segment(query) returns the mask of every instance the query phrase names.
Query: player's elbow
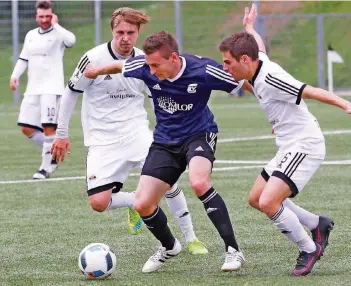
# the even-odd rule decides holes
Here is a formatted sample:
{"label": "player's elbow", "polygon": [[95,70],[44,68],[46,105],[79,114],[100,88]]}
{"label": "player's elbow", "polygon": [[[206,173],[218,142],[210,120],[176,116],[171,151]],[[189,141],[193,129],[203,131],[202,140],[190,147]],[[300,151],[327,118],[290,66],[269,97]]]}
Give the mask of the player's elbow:
{"label": "player's elbow", "polygon": [[70,48],[74,46],[76,42],[76,37],[72,32],[71,35],[68,37],[67,38],[64,43],[64,44],[66,48]]}

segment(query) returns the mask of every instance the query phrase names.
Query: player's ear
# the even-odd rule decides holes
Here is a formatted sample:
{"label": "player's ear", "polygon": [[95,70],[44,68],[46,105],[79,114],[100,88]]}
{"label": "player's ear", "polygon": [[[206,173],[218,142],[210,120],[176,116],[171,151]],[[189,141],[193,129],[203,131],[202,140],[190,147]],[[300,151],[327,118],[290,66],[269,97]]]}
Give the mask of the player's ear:
{"label": "player's ear", "polygon": [[174,52],[173,51],[171,55],[172,61],[172,63],[176,63],[178,59],[178,54]]}
{"label": "player's ear", "polygon": [[247,55],[243,55],[241,56],[241,60],[244,64],[248,64],[250,59]]}

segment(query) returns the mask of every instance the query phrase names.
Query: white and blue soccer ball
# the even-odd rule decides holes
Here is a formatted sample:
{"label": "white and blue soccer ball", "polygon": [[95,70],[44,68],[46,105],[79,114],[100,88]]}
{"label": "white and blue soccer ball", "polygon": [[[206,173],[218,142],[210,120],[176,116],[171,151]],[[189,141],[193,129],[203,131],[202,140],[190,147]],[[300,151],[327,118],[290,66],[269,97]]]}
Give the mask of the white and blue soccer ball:
{"label": "white and blue soccer ball", "polygon": [[80,269],[84,275],[90,279],[104,279],[110,276],[116,269],[116,257],[114,253],[107,244],[100,243],[92,243],[85,247],[81,252],[78,259],[78,264]]}

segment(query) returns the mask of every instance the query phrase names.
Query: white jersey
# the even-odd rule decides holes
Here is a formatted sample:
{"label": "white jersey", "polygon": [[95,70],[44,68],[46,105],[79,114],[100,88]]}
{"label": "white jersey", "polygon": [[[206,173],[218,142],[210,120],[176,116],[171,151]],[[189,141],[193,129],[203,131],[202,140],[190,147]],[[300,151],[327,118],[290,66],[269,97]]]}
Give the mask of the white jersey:
{"label": "white jersey", "polygon": [[[89,79],[84,76],[84,70],[89,63],[100,66],[106,65],[118,59],[112,48],[111,41],[98,46],[87,52],[80,60],[69,82],[68,87],[73,91],[83,93],[83,97],[81,117],[84,136],[84,142],[85,146],[93,146],[106,145],[135,138],[140,129],[149,129],[149,123],[144,105],[144,96],[143,91],[149,93],[148,89],[142,80],[131,78],[126,78],[120,74],[102,75],[93,80]],[[133,56],[142,55],[142,51],[134,47]]]}
{"label": "white jersey", "polygon": [[276,63],[270,61],[268,57],[265,53],[259,52],[259,66],[251,82],[255,95],[259,102],[273,128],[276,139],[276,144],[278,148],[290,145],[299,141],[307,139],[319,139],[324,140],[324,138],[316,118],[309,112],[307,106],[301,96],[302,92],[306,85],[294,78]]}
{"label": "white jersey", "polygon": [[40,95],[45,94],[62,95],[64,91],[64,79],[63,58],[65,48],[71,48],[75,43],[75,37],[76,36],[59,25],[55,24],[50,29],[43,31],[39,28],[31,30],[26,35],[22,51],[21,50],[20,59],[28,62],[28,81],[26,90],[24,95]]}

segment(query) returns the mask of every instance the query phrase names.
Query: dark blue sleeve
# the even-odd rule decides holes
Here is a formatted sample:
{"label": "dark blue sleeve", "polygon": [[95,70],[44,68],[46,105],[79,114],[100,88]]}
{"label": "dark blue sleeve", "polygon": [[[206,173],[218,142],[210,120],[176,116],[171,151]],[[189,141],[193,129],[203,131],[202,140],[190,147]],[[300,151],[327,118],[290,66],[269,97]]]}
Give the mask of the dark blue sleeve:
{"label": "dark blue sleeve", "polygon": [[122,71],[123,76],[127,77],[131,77],[143,80],[144,78],[144,73],[145,69],[148,69],[148,67],[145,63],[145,57],[146,56],[143,55],[131,58],[125,61]]}
{"label": "dark blue sleeve", "polygon": [[242,85],[241,81],[240,83],[236,82],[228,72],[224,71],[223,66],[213,60],[207,59],[206,58],[207,62],[205,69],[205,73],[206,81],[209,86],[210,89],[215,90],[220,90],[225,91],[229,93],[234,93],[238,90],[239,90]]}

